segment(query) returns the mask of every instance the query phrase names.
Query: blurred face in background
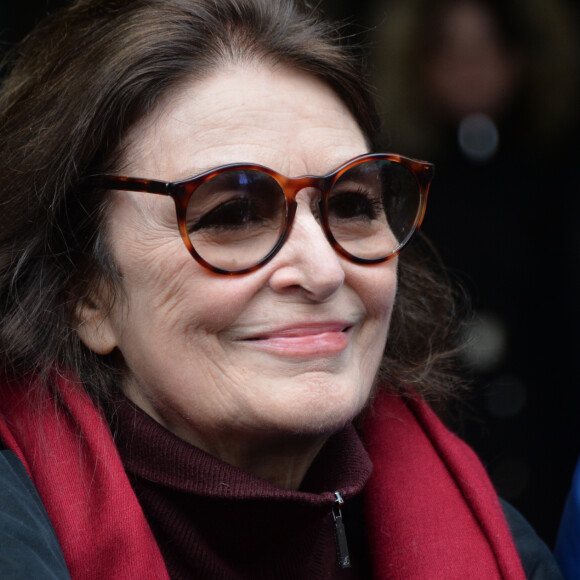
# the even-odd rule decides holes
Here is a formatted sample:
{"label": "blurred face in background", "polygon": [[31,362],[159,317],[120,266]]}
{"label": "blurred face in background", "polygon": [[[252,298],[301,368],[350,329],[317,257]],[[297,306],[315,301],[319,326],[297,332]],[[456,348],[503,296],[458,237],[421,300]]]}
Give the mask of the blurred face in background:
{"label": "blurred face in background", "polygon": [[516,54],[504,41],[497,18],[490,8],[476,0],[457,0],[443,5],[431,23],[431,37],[427,54],[426,70],[427,90],[439,111],[457,121],[472,113],[483,113],[494,117],[510,105],[518,85],[520,64]]}

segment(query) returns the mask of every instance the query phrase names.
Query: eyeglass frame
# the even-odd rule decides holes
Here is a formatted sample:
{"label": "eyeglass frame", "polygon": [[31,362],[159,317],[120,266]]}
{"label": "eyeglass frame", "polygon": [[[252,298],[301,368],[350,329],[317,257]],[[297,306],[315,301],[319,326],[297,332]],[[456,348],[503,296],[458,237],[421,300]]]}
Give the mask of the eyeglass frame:
{"label": "eyeglass frame", "polygon": [[[252,163],[236,163],[223,165],[203,172],[190,178],[173,182],[166,182],[158,180],[111,175],[107,174],[88,176],[83,180],[83,184],[91,187],[112,190],[157,194],[171,197],[175,205],[178,229],[183,242],[191,255],[200,265],[217,274],[228,276],[245,275],[256,271],[270,261],[280,250],[290,235],[297,207],[296,197],[299,192],[307,188],[313,188],[320,192],[318,211],[321,225],[326,238],[335,252],[352,263],[368,266],[386,262],[399,254],[409,243],[421,227],[425,214],[429,189],[434,173],[434,164],[393,153],[370,153],[358,156],[346,162],[331,172],[323,176],[307,175],[291,178],[283,175],[263,165]],[[267,174],[277,182],[284,194],[286,205],[285,223],[277,242],[264,258],[254,265],[234,271],[224,269],[207,262],[195,249],[188,234],[186,219],[188,203],[195,190],[202,184],[223,173],[235,170],[257,171]],[[331,189],[338,179],[347,171],[358,164],[374,160],[381,160],[399,163],[411,171],[416,178],[419,190],[419,206],[411,230],[404,240],[387,256],[366,259],[355,256],[343,248],[335,238],[328,223],[328,217],[325,210]]]}

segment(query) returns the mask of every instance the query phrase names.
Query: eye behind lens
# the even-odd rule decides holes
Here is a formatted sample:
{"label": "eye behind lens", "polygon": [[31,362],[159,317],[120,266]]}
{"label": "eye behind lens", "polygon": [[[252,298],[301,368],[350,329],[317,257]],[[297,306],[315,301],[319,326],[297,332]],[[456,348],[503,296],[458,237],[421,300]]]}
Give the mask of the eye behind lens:
{"label": "eye behind lens", "polygon": [[266,173],[258,170],[236,170],[220,174],[200,185],[192,195],[187,206],[187,226],[191,243],[197,253],[208,263],[217,268],[228,271],[235,271],[250,268],[259,263],[273,250],[283,233],[286,219],[286,206],[284,194],[276,180]]}
{"label": "eye behind lens", "polygon": [[330,231],[335,241],[349,254],[363,260],[375,261],[391,255],[407,242],[414,232],[419,216],[421,204],[421,190],[413,171],[396,161],[382,159],[378,160],[374,159],[354,166],[341,175],[333,186],[329,195],[326,209]]}

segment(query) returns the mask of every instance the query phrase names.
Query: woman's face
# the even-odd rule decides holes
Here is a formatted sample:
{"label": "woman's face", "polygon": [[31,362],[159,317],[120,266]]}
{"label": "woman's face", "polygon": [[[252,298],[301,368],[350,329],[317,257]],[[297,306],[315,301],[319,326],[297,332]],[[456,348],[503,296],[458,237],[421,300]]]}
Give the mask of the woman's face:
{"label": "woman's face", "polygon": [[[127,367],[124,392],[151,416],[180,437],[217,456],[235,463],[235,447],[245,445],[268,446],[268,440],[327,436],[357,415],[368,399],[383,352],[396,288],[396,259],[371,268],[347,262],[333,251],[310,209],[313,192],[305,190],[298,194],[298,209],[290,237],[274,259],[250,275],[226,277],[212,273],[192,259],[178,233],[172,199],[143,193],[116,192],[108,221],[109,242],[122,277],[123,293],[108,312],[104,295],[84,308],[80,336],[90,348],[103,354],[118,348]],[[168,181],[183,179],[217,166],[235,162],[260,163],[288,176],[326,173],[367,150],[365,139],[353,117],[335,94],[317,79],[285,68],[274,70],[263,65],[249,64],[221,70],[205,80],[191,83],[172,95],[156,112],[130,132],[122,174]]]}

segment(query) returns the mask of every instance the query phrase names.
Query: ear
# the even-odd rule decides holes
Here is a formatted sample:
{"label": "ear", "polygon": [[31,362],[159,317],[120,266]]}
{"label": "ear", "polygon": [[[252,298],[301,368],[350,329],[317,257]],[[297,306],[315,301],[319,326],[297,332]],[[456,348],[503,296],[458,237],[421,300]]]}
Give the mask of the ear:
{"label": "ear", "polygon": [[77,332],[84,345],[92,351],[100,355],[105,355],[110,353],[117,347],[117,340],[113,325],[113,310],[110,306],[110,302],[100,295],[94,296],[82,299],[77,308],[76,312],[77,328]]}

